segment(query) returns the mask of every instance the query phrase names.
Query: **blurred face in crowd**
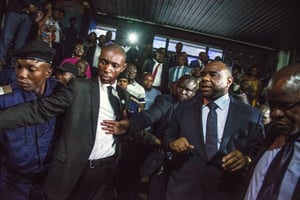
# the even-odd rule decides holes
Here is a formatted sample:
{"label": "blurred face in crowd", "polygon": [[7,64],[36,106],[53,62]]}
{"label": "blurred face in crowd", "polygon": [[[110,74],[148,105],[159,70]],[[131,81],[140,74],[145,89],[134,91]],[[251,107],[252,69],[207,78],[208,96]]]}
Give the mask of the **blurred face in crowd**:
{"label": "blurred face in crowd", "polygon": [[130,63],[127,69],[127,76],[129,80],[135,80],[135,79],[137,75],[137,69],[135,65],[131,64]]}
{"label": "blurred face in crowd", "polygon": [[116,45],[109,45],[102,49],[101,54],[99,58],[99,76],[102,84],[112,84],[116,81],[119,74],[125,70],[127,65],[125,62],[126,58],[126,55],[124,51],[120,46]]}
{"label": "blurred face in crowd", "polygon": [[183,45],[181,43],[177,43],[175,47],[177,53],[181,52],[183,48]]}
{"label": "blurred face in crowd", "polygon": [[93,33],[90,33],[88,38],[89,42],[94,43],[96,42],[97,38],[97,37],[96,33],[92,32]]}
{"label": "blurred face in crowd", "polygon": [[250,75],[255,76],[258,74],[258,70],[257,67],[253,66],[250,68]]}
{"label": "blurred face in crowd", "polygon": [[42,95],[44,92],[46,83],[46,79],[50,77],[52,72],[52,69],[50,64],[48,63],[35,60],[27,59],[17,59],[16,66],[15,70],[19,87],[24,90],[27,91],[33,91],[34,93],[38,95]]}
{"label": "blurred face in crowd", "polygon": [[99,45],[101,46],[105,44],[105,39],[106,41],[105,35],[100,35],[99,38]]}
{"label": "blurred face in crowd", "polygon": [[76,64],[77,69],[78,67],[79,73],[79,77],[81,77],[85,76],[86,71],[88,66],[88,63],[82,60],[78,61]]}
{"label": "blurred face in crowd", "polygon": [[197,89],[197,83],[196,79],[189,75],[184,75],[186,76],[183,76],[177,81],[176,86],[176,99],[180,101],[192,98],[196,93]]}
{"label": "blurred face in crowd", "polygon": [[194,77],[199,78],[201,77],[201,73],[202,69],[199,67],[194,67],[191,72]]}
{"label": "blurred face in crowd", "polygon": [[110,31],[109,30],[106,34],[106,40],[108,41],[112,39],[112,32]]}
{"label": "blurred face in crowd", "polygon": [[270,113],[272,122],[276,132],[277,130],[279,134],[293,135],[291,134],[299,134],[300,130],[300,92],[299,88],[300,82],[300,69],[299,71],[300,64],[296,64],[294,65],[289,65],[286,69],[286,67],[282,68],[273,78],[268,88],[267,96],[270,108]]}
{"label": "blurred face in crowd", "polygon": [[208,64],[209,59],[208,55],[206,54],[208,53],[202,52],[199,53],[199,58],[202,62],[206,64],[207,62]]}
{"label": "blurred face in crowd", "polygon": [[73,53],[76,57],[82,57],[84,53],[84,49],[82,44],[76,44],[74,48]]}
{"label": "blurred face in crowd", "polygon": [[62,16],[62,15],[59,10],[55,9],[53,11],[53,16],[54,20],[60,20]]}
{"label": "blurred face in crowd", "polygon": [[155,53],[155,58],[159,63],[163,63],[164,61],[164,55],[162,53],[158,52]]}
{"label": "blurred face in crowd", "polygon": [[206,65],[201,73],[201,78],[200,89],[203,96],[204,97],[210,100],[214,100],[228,93],[229,88],[232,83],[233,79],[230,71],[226,65],[226,64],[220,61],[214,61]]}
{"label": "blurred face in crowd", "polygon": [[144,74],[143,77],[142,84],[145,89],[146,90],[148,91],[149,90],[153,87],[152,86],[154,80],[152,74],[148,73],[146,74]]}
{"label": "blurred face in crowd", "polygon": [[178,56],[177,61],[178,65],[181,66],[185,64],[186,58],[184,55],[185,54],[182,54]]}
{"label": "blurred face in crowd", "polygon": [[117,84],[122,88],[126,90],[128,85],[128,79],[126,78],[120,78],[119,80],[118,78]]}
{"label": "blurred face in crowd", "polygon": [[72,73],[68,72],[61,71],[57,71],[56,76],[59,81],[63,84],[66,85],[69,81],[71,78],[75,78],[75,77]]}
{"label": "blurred face in crowd", "polygon": [[241,80],[240,84],[240,88],[242,92],[249,93],[249,95],[252,91],[251,92],[252,89],[250,83],[248,79],[245,79]]}

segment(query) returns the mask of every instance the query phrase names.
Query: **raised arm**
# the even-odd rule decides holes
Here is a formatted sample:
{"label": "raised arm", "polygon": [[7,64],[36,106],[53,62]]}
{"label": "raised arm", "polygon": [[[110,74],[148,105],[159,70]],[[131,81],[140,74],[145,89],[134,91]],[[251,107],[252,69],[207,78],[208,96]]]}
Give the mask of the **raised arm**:
{"label": "raised arm", "polygon": [[72,102],[73,97],[75,89],[75,81],[70,81],[68,85],[60,89],[56,92],[50,96],[46,97],[40,98],[34,101],[28,103],[22,104],[12,107],[6,109],[0,110],[0,131],[10,129],[46,122],[52,118],[64,112],[69,106]]}

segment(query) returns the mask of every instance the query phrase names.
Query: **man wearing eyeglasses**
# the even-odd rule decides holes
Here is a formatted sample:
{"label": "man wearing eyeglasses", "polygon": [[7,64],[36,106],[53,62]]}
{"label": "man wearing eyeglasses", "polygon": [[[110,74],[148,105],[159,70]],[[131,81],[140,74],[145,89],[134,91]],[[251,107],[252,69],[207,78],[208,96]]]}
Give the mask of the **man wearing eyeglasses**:
{"label": "man wearing eyeglasses", "polygon": [[268,87],[267,94],[273,127],[271,128],[262,151],[253,162],[253,166],[251,170],[249,170],[249,176],[244,186],[243,195],[243,199],[247,200],[256,199],[260,200],[267,199],[273,199],[280,200],[289,199],[293,200],[300,199],[300,117],[300,63],[286,66],[277,72],[272,79]]}

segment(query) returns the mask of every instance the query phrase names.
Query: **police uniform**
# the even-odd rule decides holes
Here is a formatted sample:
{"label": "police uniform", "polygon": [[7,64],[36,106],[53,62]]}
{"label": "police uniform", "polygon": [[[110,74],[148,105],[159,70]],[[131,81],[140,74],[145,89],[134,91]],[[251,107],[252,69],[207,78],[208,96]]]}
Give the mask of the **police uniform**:
{"label": "police uniform", "polygon": [[[55,124],[55,120],[53,117],[48,123],[24,127],[16,129],[0,132],[1,160],[0,185],[0,199],[10,200],[11,199],[29,199],[31,195],[35,193],[42,184],[44,176],[47,170],[50,159],[50,155],[49,153],[52,147]],[[51,64],[55,51],[52,49],[45,43],[39,40],[35,40],[26,44],[14,52],[14,57],[18,58],[36,60],[49,63]],[[31,91],[26,91],[20,88],[16,82],[15,82],[10,85],[5,86],[1,86],[0,93],[0,109],[6,108],[12,106],[37,99],[36,94]],[[53,79],[49,78],[46,82],[45,90],[43,96],[49,96],[57,86],[57,81]]]}

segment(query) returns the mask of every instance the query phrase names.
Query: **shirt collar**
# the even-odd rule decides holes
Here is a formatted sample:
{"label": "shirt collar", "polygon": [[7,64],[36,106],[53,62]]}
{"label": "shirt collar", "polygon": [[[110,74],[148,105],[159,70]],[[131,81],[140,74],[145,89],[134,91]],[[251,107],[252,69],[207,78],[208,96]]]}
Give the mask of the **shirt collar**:
{"label": "shirt collar", "polygon": [[[219,109],[224,110],[229,103],[230,101],[229,95],[228,93],[220,97],[214,101],[218,106],[218,108],[221,108]],[[203,106],[207,106],[207,105],[210,101],[205,98],[203,98]]]}
{"label": "shirt collar", "polygon": [[135,80],[131,83],[129,84],[135,86],[137,83]]}
{"label": "shirt collar", "polygon": [[105,84],[101,83],[100,76],[98,79],[99,84],[101,88],[106,90],[108,86],[112,86],[115,91],[117,86],[117,81],[116,81],[112,84]]}
{"label": "shirt collar", "polygon": [[160,64],[157,60],[153,58],[153,60],[155,63],[156,64]]}

